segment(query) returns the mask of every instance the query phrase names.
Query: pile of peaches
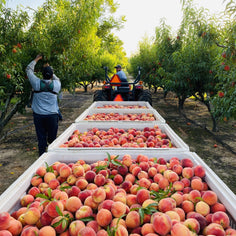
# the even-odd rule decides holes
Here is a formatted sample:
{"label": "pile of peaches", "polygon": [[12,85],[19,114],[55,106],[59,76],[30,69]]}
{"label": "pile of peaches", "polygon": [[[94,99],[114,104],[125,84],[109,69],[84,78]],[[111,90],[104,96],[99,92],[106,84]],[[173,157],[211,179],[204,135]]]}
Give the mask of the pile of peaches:
{"label": "pile of peaches", "polygon": [[175,148],[171,141],[163,131],[156,125],[153,127],[145,127],[144,129],[140,130],[133,128],[128,129],[128,130],[116,128],[112,127],[106,130],[102,130],[97,128],[93,128],[85,132],[81,133],[78,129],[73,131],[72,135],[67,139],[69,140],[59,146],[62,148],[73,147],[83,148],[84,147],[89,147],[94,148],[98,147],[129,148]]}
{"label": "pile of peaches", "polygon": [[210,235],[236,235],[236,230],[230,227],[230,220],[225,207],[219,200],[215,192],[209,189],[207,184],[204,180],[205,174],[204,168],[199,165],[194,166],[192,160],[187,158],[181,160],[174,156],[168,161],[162,158],[150,158],[141,154],[134,159],[128,153],[119,160],[117,156],[109,155],[103,160],[88,164],[82,160],[72,163],[55,162],[52,166],[40,166],[31,180],[31,185],[26,194],[20,199],[21,207],[10,214],[6,212],[0,213],[0,236],[18,235],[25,236],[31,235],[48,236],[112,236],[154,236],[158,235],[179,236]]}
{"label": "pile of peaches", "polygon": [[99,109],[99,108],[102,109],[148,109],[147,106],[137,105],[127,105],[111,104],[107,104],[105,105],[96,107]]}
{"label": "pile of peaches", "polygon": [[126,114],[122,114],[116,113],[110,112],[112,113],[96,113],[91,115],[87,115],[85,119],[83,120],[101,121],[155,121],[155,117],[154,114],[150,113],[146,113],[132,114],[133,113]]}

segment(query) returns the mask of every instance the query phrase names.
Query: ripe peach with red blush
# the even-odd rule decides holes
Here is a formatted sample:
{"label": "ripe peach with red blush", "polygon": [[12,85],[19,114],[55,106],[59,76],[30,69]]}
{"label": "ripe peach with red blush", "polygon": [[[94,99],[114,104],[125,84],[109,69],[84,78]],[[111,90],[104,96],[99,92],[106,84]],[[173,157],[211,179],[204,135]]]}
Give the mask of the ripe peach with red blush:
{"label": "ripe peach with red blush", "polygon": [[111,223],[112,219],[112,213],[108,210],[103,208],[99,210],[96,216],[96,220],[99,226],[100,225],[102,227],[106,227]]}
{"label": "ripe peach with red blush", "polygon": [[134,211],[130,211],[126,216],[125,222],[126,222],[127,227],[132,229],[136,228],[140,226],[140,216],[138,212]]}

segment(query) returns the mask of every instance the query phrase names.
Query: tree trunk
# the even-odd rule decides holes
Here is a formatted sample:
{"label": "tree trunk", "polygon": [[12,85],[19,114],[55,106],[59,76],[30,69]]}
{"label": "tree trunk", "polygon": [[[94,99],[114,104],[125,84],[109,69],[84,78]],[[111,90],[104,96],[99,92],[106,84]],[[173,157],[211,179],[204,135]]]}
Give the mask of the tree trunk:
{"label": "tree trunk", "polygon": [[178,97],[178,107],[180,112],[184,110],[183,109],[184,103],[186,98],[184,97]]}
{"label": "tree trunk", "polygon": [[206,105],[211,117],[213,125],[212,127],[212,131],[214,132],[218,132],[219,130],[217,126],[217,121],[215,117],[213,115],[211,111],[211,105],[209,101],[204,101],[205,106]]}

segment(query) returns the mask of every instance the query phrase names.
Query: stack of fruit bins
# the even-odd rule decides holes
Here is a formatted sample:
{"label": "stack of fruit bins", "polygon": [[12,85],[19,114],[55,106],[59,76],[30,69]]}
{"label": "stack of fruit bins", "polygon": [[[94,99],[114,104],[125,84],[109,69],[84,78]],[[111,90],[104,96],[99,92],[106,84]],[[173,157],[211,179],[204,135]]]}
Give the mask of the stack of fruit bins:
{"label": "stack of fruit bins", "polygon": [[[89,123],[85,123],[79,122],[81,123],[74,123],[65,130],[53,143],[48,146],[48,151],[77,151],[75,152],[83,151],[87,149],[92,150],[96,153],[103,149],[107,150],[116,149],[116,150],[121,149],[130,150],[128,149],[133,149],[137,150],[137,147],[123,147],[118,148],[114,146],[104,147],[74,147],[73,145],[67,146],[63,146],[71,137],[77,129],[81,134],[95,128],[101,130],[109,130],[112,126],[108,122],[96,123],[93,122]],[[143,152],[150,149],[153,151],[160,151],[164,152],[167,151],[174,152],[178,152],[189,151],[189,146],[170,128],[168,124],[164,123],[140,122],[135,122],[117,123],[113,126],[118,129],[122,129],[125,131],[130,130],[128,129],[142,130],[150,128],[151,130],[155,126],[159,128],[164,135],[167,135],[169,142],[165,148],[145,147],[139,147],[139,152]]]}
{"label": "stack of fruit bins", "polygon": [[[11,213],[15,211],[20,208],[20,200],[27,192],[29,190],[32,177],[34,176],[36,171],[40,166],[51,165],[57,162],[70,163],[74,163],[79,160],[83,160],[89,164],[95,163],[96,161],[103,160],[107,157],[107,153],[104,151],[97,152],[95,155],[89,151],[86,151],[82,153],[49,152],[44,154],[36,161],[0,196],[0,212],[7,212]],[[230,218],[230,226],[234,229],[236,226],[236,197],[234,194],[223,182],[202,160],[196,153],[188,152],[180,152],[172,153],[168,152],[162,153],[156,153],[153,156],[153,152],[147,151],[146,150],[145,155],[150,158],[162,158],[168,161],[174,157],[180,160],[189,159],[193,162],[194,166],[201,165],[205,170],[205,175],[204,179],[212,191],[213,191],[217,194],[219,202],[221,202],[226,208],[228,214]],[[137,151],[132,150],[127,153],[134,159],[137,157]],[[122,159],[122,157],[128,152],[120,149],[118,159]],[[117,155],[117,150],[112,150],[108,153],[111,155]]]}
{"label": "stack of fruit bins", "polygon": [[86,109],[75,121],[75,123],[82,122],[106,122],[110,123],[115,122],[115,123],[120,122],[152,122],[165,123],[165,120],[156,110],[152,109],[98,109],[92,108],[94,109]]}
{"label": "stack of fruit bins", "polygon": [[149,109],[153,110],[153,108],[148,102],[140,101],[134,101],[136,102],[128,101],[123,102],[109,101],[101,101],[97,102],[93,102],[88,109],[129,109],[129,110],[133,109],[137,109],[141,110],[146,109],[150,110]]}

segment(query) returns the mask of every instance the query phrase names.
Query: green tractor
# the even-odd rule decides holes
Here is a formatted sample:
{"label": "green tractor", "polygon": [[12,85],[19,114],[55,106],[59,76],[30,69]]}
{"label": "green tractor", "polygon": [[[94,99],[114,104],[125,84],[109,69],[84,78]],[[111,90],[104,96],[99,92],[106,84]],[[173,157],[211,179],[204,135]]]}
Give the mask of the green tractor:
{"label": "green tractor", "polygon": [[107,72],[108,68],[104,66],[105,74],[105,81],[102,90],[96,90],[93,97],[93,101],[142,101],[149,102],[150,105],[152,105],[152,97],[150,91],[143,88],[143,84],[141,80],[140,82],[141,69],[139,66],[138,70],[138,74],[137,76],[134,80],[134,82],[122,82],[117,74],[113,75],[112,78],[108,78]]}

